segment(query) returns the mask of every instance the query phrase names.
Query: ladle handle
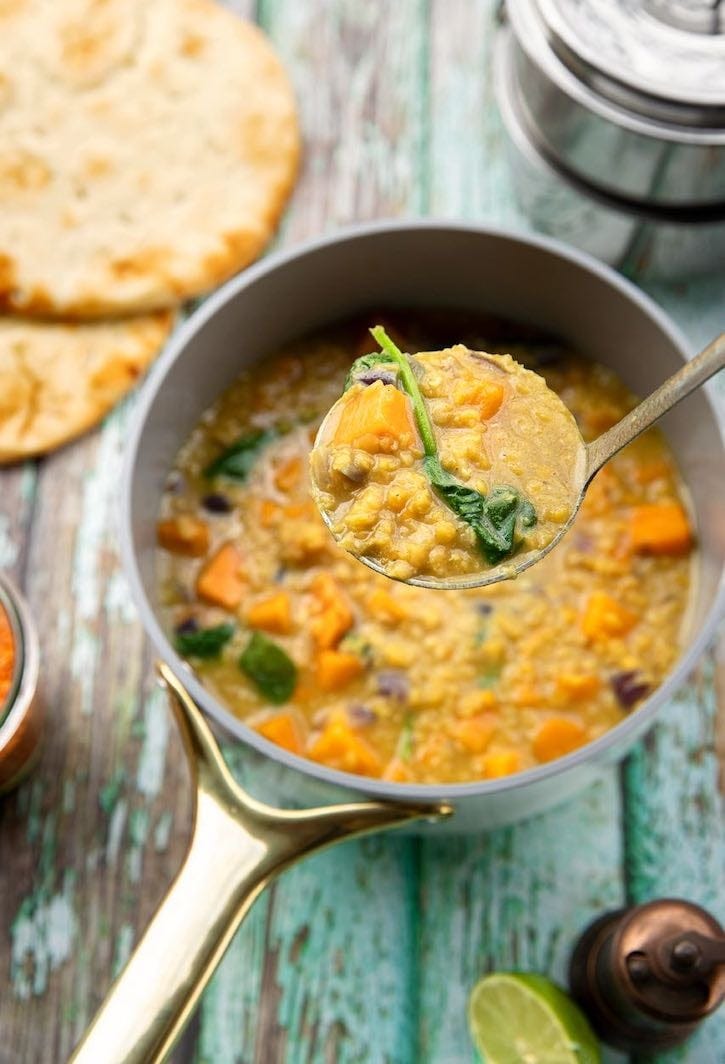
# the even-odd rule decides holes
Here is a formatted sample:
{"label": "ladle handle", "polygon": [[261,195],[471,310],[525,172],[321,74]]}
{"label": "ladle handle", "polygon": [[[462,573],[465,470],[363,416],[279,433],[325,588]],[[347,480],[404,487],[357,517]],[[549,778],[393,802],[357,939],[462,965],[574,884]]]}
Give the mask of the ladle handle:
{"label": "ladle handle", "polygon": [[159,671],[173,695],[172,702],[191,770],[195,803],[192,840],[183,865],[142,938],[72,1056],[72,1064],[157,1064],[164,1060],[185,1025],[239,925],[268,882],[305,855],[345,839],[425,817],[447,816],[451,811],[447,806],[372,801],[303,810],[281,810],[259,803],[244,792],[231,777],[217,744],[200,712],[172,671],[162,664]]}
{"label": "ladle handle", "polygon": [[587,464],[586,479],[587,483],[606,462],[682,400],[725,366],[725,333],[722,333],[681,369],[668,379],[616,424],[587,446]]}

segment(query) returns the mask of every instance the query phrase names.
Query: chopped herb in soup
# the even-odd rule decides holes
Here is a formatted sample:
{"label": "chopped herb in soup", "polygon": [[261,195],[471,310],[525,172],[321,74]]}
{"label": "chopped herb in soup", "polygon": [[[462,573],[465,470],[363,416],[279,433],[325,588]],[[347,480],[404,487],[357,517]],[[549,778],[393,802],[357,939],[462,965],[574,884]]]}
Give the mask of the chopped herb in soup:
{"label": "chopped herb in soup", "polygon": [[369,559],[389,576],[406,581],[416,578],[454,579],[483,573],[498,567],[500,578],[513,572],[509,558],[535,554],[549,546],[573,514],[585,473],[584,446],[573,416],[541,377],[506,356],[476,352],[460,344],[442,351],[405,356],[381,327],[371,330],[382,352],[359,357],[348,375],[345,391],[324,420],[310,459],[314,496],[336,540],[356,557]]}
{"label": "chopped herb in soup", "polygon": [[[570,532],[543,560],[513,581],[466,591],[435,591],[394,582],[362,565],[333,540],[310,495],[309,454],[321,421],[351,377],[351,394],[364,374],[372,380],[363,390],[395,382],[390,365],[373,354],[369,332],[377,314],[299,341],[242,374],[201,420],[178,456],[159,514],[158,577],[168,635],[208,688],[250,727],[287,750],[343,771],[403,782],[460,782],[505,776],[564,755],[613,728],[660,683],[676,659],[688,597],[692,535],[674,461],[659,431],[649,431],[606,465],[593,481]],[[414,312],[385,315],[386,329],[402,350],[445,352],[460,338],[468,349],[507,353],[543,377],[572,413],[585,439],[593,439],[629,411],[635,400],[610,370],[497,320]],[[535,508],[538,529],[550,519],[537,490],[511,472],[506,481],[464,484],[491,499],[492,487],[513,488]],[[435,366],[420,379],[433,422],[445,396],[446,366]],[[457,537],[459,517],[428,483],[416,486],[428,505],[438,506]],[[464,419],[456,433],[471,433],[471,463],[479,453],[480,437]],[[465,468],[449,469],[441,436],[439,453],[443,469],[463,483]],[[415,440],[418,427],[408,411],[397,427]],[[416,491],[404,499],[400,514],[418,506]],[[428,554],[447,543],[424,542],[420,549]],[[429,372],[440,378],[434,388],[424,385]]]}

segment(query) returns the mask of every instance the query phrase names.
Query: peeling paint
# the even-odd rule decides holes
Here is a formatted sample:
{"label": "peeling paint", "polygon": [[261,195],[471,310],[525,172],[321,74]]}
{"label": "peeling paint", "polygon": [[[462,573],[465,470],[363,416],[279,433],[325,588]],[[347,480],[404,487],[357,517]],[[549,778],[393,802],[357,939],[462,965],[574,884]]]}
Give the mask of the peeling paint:
{"label": "peeling paint", "polygon": [[79,688],[81,701],[80,706],[83,716],[91,716],[93,711],[94,681],[96,663],[101,650],[100,642],[87,625],[83,624],[76,631],[71,654],[71,673]]}
{"label": "peeling paint", "polygon": [[10,519],[8,515],[0,514],[0,568],[10,568],[14,566],[19,556],[19,548],[17,543],[12,539],[10,528]]}
{"label": "peeling paint", "polygon": [[126,624],[130,624],[138,619],[131,595],[130,590],[122,570],[114,570],[109,579],[104,602],[105,609],[110,619],[117,619]]}
{"label": "peeling paint", "polygon": [[159,853],[164,852],[168,849],[169,840],[173,823],[173,817],[170,811],[166,811],[160,815],[154,833],[154,845],[155,851]]}
{"label": "peeling paint", "polygon": [[112,966],[112,975],[115,979],[128,960],[130,956],[134,941],[134,927],[130,924],[126,923],[121,926],[117,935]]}
{"label": "peeling paint", "polygon": [[144,716],[145,732],[137,769],[136,786],[139,792],[147,798],[153,798],[160,792],[163,782],[170,722],[170,715],[166,692],[158,686],[154,686],[146,699],[144,707]]}
{"label": "peeling paint", "polygon": [[120,799],[114,806],[110,816],[106,846],[105,857],[106,862],[109,867],[115,867],[120,853],[128,811],[126,800]]}
{"label": "peeling paint", "polygon": [[129,843],[126,862],[129,882],[137,885],[141,880],[144,850],[148,836],[149,820],[148,812],[144,809],[136,809],[131,812],[129,819]]}
{"label": "peeling paint", "polygon": [[47,991],[49,975],[72,956],[77,928],[77,922],[73,906],[73,879],[68,877],[62,891],[49,895],[42,887],[24,900],[11,926],[11,982],[14,994],[23,1001]]}

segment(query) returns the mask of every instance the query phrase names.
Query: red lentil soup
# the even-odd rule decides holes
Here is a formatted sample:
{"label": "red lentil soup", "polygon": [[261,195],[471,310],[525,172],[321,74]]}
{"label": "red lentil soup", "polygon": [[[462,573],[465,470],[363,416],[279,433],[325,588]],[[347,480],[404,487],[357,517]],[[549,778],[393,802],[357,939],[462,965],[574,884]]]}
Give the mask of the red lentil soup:
{"label": "red lentil soup", "polygon": [[[619,722],[662,681],[677,656],[689,595],[692,536],[675,462],[660,432],[652,429],[615,458],[597,475],[570,532],[543,560],[515,580],[467,591],[435,591],[394,582],[369,570],[335,543],[311,498],[308,467],[311,446],[323,417],[340,393],[352,361],[370,348],[367,330],[380,316],[377,312],[298,341],[243,374],[202,418],[178,456],[159,509],[157,569],[163,616],[169,636],[212,693],[251,728],[288,750],[339,770],[403,782],[461,782],[500,777],[555,759],[598,737]],[[521,326],[471,315],[415,311],[386,313],[385,326],[408,351],[439,350],[460,342],[474,350],[506,353],[543,376],[573,414],[585,440],[593,439],[629,411],[636,401],[612,372]]]}

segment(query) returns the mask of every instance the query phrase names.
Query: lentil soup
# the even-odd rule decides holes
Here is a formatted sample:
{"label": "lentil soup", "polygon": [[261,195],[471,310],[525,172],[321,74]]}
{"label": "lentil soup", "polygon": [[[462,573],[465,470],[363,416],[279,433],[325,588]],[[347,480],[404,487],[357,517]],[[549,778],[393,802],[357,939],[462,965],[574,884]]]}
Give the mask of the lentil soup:
{"label": "lentil soup", "polygon": [[381,328],[372,330],[383,351],[360,357],[350,371],[344,392],[324,419],[310,459],[314,497],[335,539],[354,556],[368,560],[393,579],[416,582],[423,578],[442,580],[485,574],[487,582],[516,575],[510,559],[515,555],[517,565],[548,547],[571,517],[578,502],[587,463],[584,445],[572,414],[540,376],[507,356],[472,351],[460,344],[441,351],[404,355]]}
{"label": "lentil soup", "polygon": [[[689,592],[692,537],[674,461],[659,430],[650,430],[613,459],[595,478],[570,531],[551,553],[516,580],[464,591],[434,591],[391,581],[365,567],[334,542],[311,497],[308,470],[310,449],[324,414],[340,394],[352,361],[370,348],[367,328],[379,314],[301,340],[242,375],[204,416],[179,454],[160,505],[157,566],[163,620],[173,642],[213,693],[252,728],[282,747],[336,769],[403,782],[463,782],[507,775],[566,754],[616,726],[662,680],[676,659]],[[608,368],[589,362],[532,332],[495,320],[443,313],[387,314],[385,327],[410,350],[440,350],[461,339],[471,349],[507,353],[541,375],[572,412],[585,440],[593,439],[629,411],[636,400]]]}

